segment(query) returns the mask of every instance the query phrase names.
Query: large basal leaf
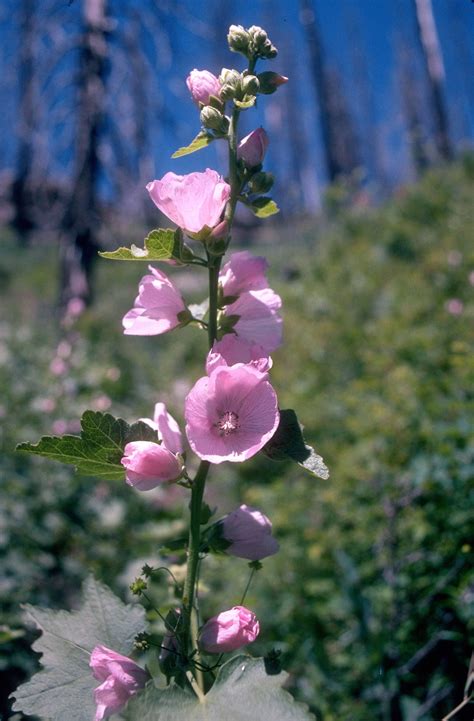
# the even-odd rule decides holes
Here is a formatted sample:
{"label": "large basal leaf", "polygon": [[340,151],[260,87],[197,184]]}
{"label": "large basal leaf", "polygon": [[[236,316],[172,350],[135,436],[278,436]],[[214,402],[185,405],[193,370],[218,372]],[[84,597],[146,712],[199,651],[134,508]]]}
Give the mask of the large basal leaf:
{"label": "large basal leaf", "polygon": [[16,699],[13,708],[26,714],[32,714],[55,721],[92,721],[95,714],[93,691],[100,683],[93,676],[89,666],[90,654],[96,645],[102,644],[124,655],[130,655],[133,648],[134,637],[146,628],[144,608],[139,605],[130,606],[123,603],[109,589],[90,577],[84,585],[82,608],[74,612],[48,610],[28,605],[24,606],[27,617],[43,632],[33,645],[33,649],[42,655],[40,661],[43,667],[32,679],[18,688],[12,695]]}
{"label": "large basal leaf", "polygon": [[262,452],[273,460],[282,461],[291,459],[316,476],[325,480],[329,478],[329,471],[322,458],[311,446],[307,445],[304,439],[301,426],[294,410],[290,409],[280,410],[280,421],[276,432],[267,444],[262,448]]}
{"label": "large basal leaf", "polygon": [[183,243],[181,230],[163,229],[159,228],[151,231],[144,241],[144,248],[140,248],[134,245],[129,248],[125,247],[121,247],[114,251],[106,252],[101,252],[98,254],[107,259],[148,262],[171,260],[184,264],[190,262],[195,257],[190,248]]}
{"label": "large basal leaf", "polygon": [[172,158],[174,159],[190,154],[199,150],[205,147],[211,143],[215,138],[210,134],[205,131],[201,131],[193,140],[189,145],[180,148],[172,154]]}
{"label": "large basal leaf", "polygon": [[126,471],[120,462],[124,454],[123,449],[128,442],[142,440],[158,442],[157,433],[150,426],[140,421],[131,425],[127,424],[124,420],[114,418],[111,414],[86,410],[81,419],[82,432],[80,436],[69,435],[59,436],[44,436],[37,444],[25,443],[17,445],[17,450],[28,452],[68,464],[74,465],[77,471],[82,474],[110,480],[124,480]]}
{"label": "large basal leaf", "polygon": [[165,689],[158,689],[151,682],[145,690],[131,700],[128,706],[126,715],[127,721],[256,721],[266,719],[273,721],[314,721],[314,717],[303,705],[296,703],[289,693],[281,688],[287,676],[284,672],[274,675],[266,673],[264,659],[256,659],[246,656],[237,656],[224,664],[221,668],[215,683],[203,701],[198,700],[192,691],[186,691],[173,684]]}

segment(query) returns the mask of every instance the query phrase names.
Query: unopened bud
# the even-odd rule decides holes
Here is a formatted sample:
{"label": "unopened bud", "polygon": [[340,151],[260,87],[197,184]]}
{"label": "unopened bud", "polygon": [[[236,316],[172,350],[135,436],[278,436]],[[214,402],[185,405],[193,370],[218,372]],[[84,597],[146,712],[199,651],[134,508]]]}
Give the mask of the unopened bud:
{"label": "unopened bud", "polygon": [[275,92],[278,88],[280,86],[288,82],[288,78],[272,71],[267,71],[261,73],[257,75],[259,82],[259,93],[264,94],[271,94]]}
{"label": "unopened bud", "polygon": [[240,25],[230,25],[227,37],[230,51],[237,52],[247,55],[249,40],[249,33]]}
{"label": "unopened bud", "polygon": [[252,26],[248,29],[249,41],[248,46],[249,52],[255,58],[259,57],[262,58],[271,59],[277,56],[277,49],[271,42],[265,30],[258,26]]}
{"label": "unopened bud", "polygon": [[241,140],[237,149],[237,157],[244,162],[245,165],[250,168],[258,166],[262,164],[269,142],[267,134],[263,128],[257,128]]}
{"label": "unopened bud", "polygon": [[211,96],[219,97],[220,89],[219,79],[210,72],[206,70],[201,70],[193,69],[186,80],[187,87],[191,93],[193,99],[197,104],[201,103],[208,106]]}
{"label": "unopened bud", "polygon": [[221,99],[225,101],[233,99],[241,90],[241,75],[238,71],[225,68],[223,68],[220,75],[219,80],[221,87],[220,95]]}
{"label": "unopened bud", "polygon": [[200,115],[200,120],[203,127],[214,130],[220,133],[225,134],[228,128],[228,119],[218,110],[211,106],[206,106],[202,108]]}
{"label": "unopened bud", "polygon": [[253,175],[249,182],[249,188],[252,193],[267,193],[272,187],[274,183],[274,178],[272,174],[261,171]]}
{"label": "unopened bud", "polygon": [[259,81],[257,77],[253,75],[246,75],[242,80],[241,84],[243,95],[254,95],[258,92],[259,88]]}
{"label": "unopened bud", "polygon": [[213,228],[211,233],[206,239],[206,247],[209,253],[214,256],[221,256],[226,252],[227,240],[229,233],[229,226],[227,220],[223,219],[218,225]]}

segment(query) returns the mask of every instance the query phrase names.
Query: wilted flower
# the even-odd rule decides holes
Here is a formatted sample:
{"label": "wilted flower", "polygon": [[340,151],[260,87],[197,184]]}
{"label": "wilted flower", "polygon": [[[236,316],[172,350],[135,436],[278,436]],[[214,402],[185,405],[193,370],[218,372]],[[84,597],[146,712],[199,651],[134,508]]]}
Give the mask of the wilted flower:
{"label": "wilted flower", "polygon": [[162,272],[149,265],[150,275],[145,275],[141,280],[139,286],[139,293],[131,310],[127,312],[123,319],[124,334],[133,335],[156,335],[170,331],[180,324],[180,314],[187,310],[181,295],[169,278]]}
{"label": "wilted flower", "polygon": [[211,95],[215,96],[219,98],[221,86],[218,78],[209,71],[193,69],[190,73],[186,80],[187,87],[191,93],[193,99],[197,104],[201,103],[205,105],[209,105],[209,100]]}
{"label": "wilted flower", "polygon": [[189,442],[193,450],[201,459],[216,463],[227,461],[238,462],[246,460],[258,452],[275,433],[279,420],[279,414],[276,394],[266,375],[250,365],[237,364],[230,367],[218,366],[209,376],[199,379],[188,395],[185,402],[186,431]]}
{"label": "wilted flower", "polygon": [[222,537],[232,544],[225,549],[228,554],[253,561],[261,560],[278,552],[279,544],[272,535],[272,524],[268,517],[258,510],[244,504],[217,523],[222,524]]}
{"label": "wilted flower", "polygon": [[94,694],[96,706],[96,712],[94,721],[102,721],[123,708],[131,696],[144,687],[149,677],[147,672],[130,659],[102,645],[95,647],[91,653],[90,664],[94,677],[103,683],[95,689]]}
{"label": "wilted flower", "polygon": [[269,142],[268,136],[264,129],[260,127],[253,131],[242,139],[239,144],[237,150],[237,157],[242,160],[247,167],[252,168],[262,164],[264,159]]}
{"label": "wilted flower", "polygon": [[207,621],[202,628],[199,640],[200,647],[205,651],[209,653],[223,653],[232,651],[254,641],[257,637],[260,630],[258,621],[255,615],[249,610],[242,606],[237,606],[223,612]]}
{"label": "wilted flower", "polygon": [[268,268],[268,261],[263,257],[259,256],[255,256],[248,251],[240,251],[230,255],[229,259],[223,267],[219,275],[219,280],[223,293],[224,297],[228,297],[237,296],[246,291],[263,289],[268,287],[268,282],[266,276],[266,272]]}
{"label": "wilted flower", "polygon": [[191,233],[198,233],[206,227],[212,228],[219,223],[226,203],[230,196],[231,188],[216,171],[209,169],[202,173],[195,172],[182,176],[169,172],[160,180],[155,180],[147,184],[147,188],[154,203],[166,216],[180,227]]}
{"label": "wilted flower", "polygon": [[140,491],[150,490],[165,482],[172,482],[178,480],[182,474],[182,464],[176,455],[162,445],[148,441],[134,441],[125,445],[124,454],[120,462],[126,468],[126,482]]}

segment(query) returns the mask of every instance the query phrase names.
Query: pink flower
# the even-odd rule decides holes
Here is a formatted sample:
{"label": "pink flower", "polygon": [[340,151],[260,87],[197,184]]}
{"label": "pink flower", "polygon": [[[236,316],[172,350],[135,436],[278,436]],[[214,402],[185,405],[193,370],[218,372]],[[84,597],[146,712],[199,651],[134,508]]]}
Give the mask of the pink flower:
{"label": "pink flower", "polygon": [[186,433],[192,449],[200,458],[217,464],[227,460],[234,462],[244,461],[256,454],[275,432],[279,421],[279,414],[276,394],[266,375],[250,365],[237,364],[230,367],[219,366],[213,370],[209,376],[199,379],[189,393],[185,401]]}
{"label": "pink flower", "polygon": [[228,333],[223,337],[221,341],[216,341],[213,346],[207,357],[206,367],[206,371],[209,375],[213,370],[219,366],[231,366],[239,363],[250,364],[263,373],[269,371],[272,366],[272,360],[260,345],[246,341],[232,333]]}
{"label": "pink flower", "polygon": [[268,136],[264,129],[260,127],[253,131],[241,140],[237,149],[237,157],[242,160],[247,167],[252,168],[262,164],[264,159],[269,142]]}
{"label": "pink flower", "polygon": [[147,441],[134,441],[125,445],[123,457],[120,462],[126,468],[126,482],[140,491],[150,490],[165,482],[172,482],[178,480],[182,474],[182,465],[176,455],[162,445]]}
{"label": "pink flower", "polygon": [[155,403],[154,416],[153,420],[146,418],[139,419],[144,422],[157,431],[159,439],[165,448],[175,454],[183,454],[183,444],[182,435],[178,424],[171,414],[169,414],[164,403]]}
{"label": "pink flower", "polygon": [[248,251],[235,252],[230,256],[229,260],[223,267],[219,277],[219,281],[222,288],[224,297],[228,297],[237,296],[246,291],[263,289],[268,287],[268,282],[265,274],[268,267],[268,263],[264,257],[254,256]]}
{"label": "pink flower", "polygon": [[261,290],[250,291],[242,293],[236,301],[225,308],[225,316],[239,316],[232,329],[237,336],[249,342],[259,344],[268,355],[282,344],[282,319],[278,312],[281,307],[281,297],[269,288],[265,288]]}
{"label": "pink flower", "polygon": [[458,316],[462,314],[464,309],[464,305],[462,301],[456,298],[453,298],[445,302],[445,308],[447,312],[453,315]]}
{"label": "pink flower", "polygon": [[150,275],[145,275],[141,280],[139,286],[139,293],[131,310],[127,312],[123,319],[124,334],[133,335],[155,335],[165,333],[180,325],[180,320],[178,316],[186,310],[185,304],[179,292],[167,276],[162,272],[149,265]]}
{"label": "pink flower", "polygon": [[254,641],[260,633],[259,623],[255,615],[249,610],[242,606],[236,606],[231,609],[223,612],[207,621],[202,628],[199,641],[201,648],[208,653],[223,653],[232,651]]}
{"label": "pink flower", "polygon": [[220,94],[221,86],[218,78],[209,71],[193,69],[185,81],[194,101],[199,104],[208,105],[211,94],[219,98]]}
{"label": "pink flower", "polygon": [[272,535],[272,523],[260,510],[245,505],[241,506],[218,522],[222,524],[222,536],[233,544],[225,550],[231,555],[253,561],[259,560],[277,553],[279,549],[279,545]]}
{"label": "pink flower", "polygon": [[102,721],[123,708],[131,696],[144,687],[149,677],[147,672],[130,659],[104,646],[100,645],[94,648],[91,654],[90,663],[95,678],[103,683],[95,689],[94,695],[97,708],[94,721]]}
{"label": "pink flower", "polygon": [[154,180],[146,186],[155,205],[171,220],[189,233],[198,233],[206,227],[212,228],[218,224],[231,191],[230,187],[215,170],[207,169],[204,173],[195,172],[182,176],[169,172],[160,180]]}

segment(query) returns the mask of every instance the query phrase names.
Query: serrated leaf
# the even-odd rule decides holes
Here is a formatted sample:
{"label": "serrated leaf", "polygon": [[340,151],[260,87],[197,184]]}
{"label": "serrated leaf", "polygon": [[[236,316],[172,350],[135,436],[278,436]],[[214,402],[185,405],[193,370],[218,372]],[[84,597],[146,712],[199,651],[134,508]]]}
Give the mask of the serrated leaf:
{"label": "serrated leaf", "polygon": [[261,197],[252,201],[249,206],[255,215],[260,218],[264,218],[269,217],[279,212],[279,209],[276,203],[271,198],[267,197]]}
{"label": "serrated leaf", "polygon": [[197,151],[203,148],[208,146],[215,138],[211,134],[201,131],[193,140],[188,146],[184,146],[180,148],[172,154],[171,158],[175,159],[192,153]]}
{"label": "serrated leaf", "polygon": [[145,239],[143,249],[132,244],[130,248],[121,247],[114,251],[106,252],[99,252],[100,256],[107,259],[147,262],[174,260],[183,263],[187,263],[196,258],[190,248],[183,243],[181,230],[163,229],[159,228],[151,231]]}
{"label": "serrated leaf", "polygon": [[32,714],[55,721],[92,721],[95,714],[93,691],[100,683],[93,676],[89,665],[90,653],[96,645],[102,644],[124,655],[130,655],[133,648],[134,637],[146,628],[145,612],[141,605],[130,606],[123,603],[109,589],[91,577],[84,584],[83,603],[79,611],[72,612],[48,610],[28,605],[24,607],[28,619],[42,631],[42,635],[33,643],[33,649],[42,655],[40,661],[43,668],[26,683],[20,686],[12,695],[16,700],[13,709],[28,714]]}
{"label": "serrated leaf", "polygon": [[173,684],[164,689],[158,689],[151,682],[143,692],[133,698],[129,704],[126,713],[126,721],[255,721],[255,719],[270,719],[274,721],[314,721],[315,717],[302,704],[296,703],[289,693],[281,688],[287,677],[285,673],[267,673],[263,659],[255,659],[248,656],[239,655],[226,662],[219,671],[215,684],[201,702],[194,694]]}
{"label": "serrated leaf", "polygon": [[291,459],[295,461],[304,468],[314,475],[325,480],[329,478],[329,472],[321,456],[317,454],[313,448],[305,443],[301,426],[297,418],[295,411],[291,409],[280,410],[280,420],[279,425],[275,433],[268,443],[262,448],[262,452],[272,460],[281,461]]}
{"label": "serrated leaf", "polygon": [[53,460],[73,465],[79,473],[109,480],[123,480],[125,476],[125,469],[120,463],[125,445],[132,441],[142,440],[158,442],[157,432],[145,423],[141,421],[130,425],[123,420],[114,418],[111,414],[87,410],[83,415],[81,421],[82,430],[80,436],[67,435],[63,436],[44,436],[37,444],[23,443],[17,446],[17,451],[23,451],[49,458]]}

